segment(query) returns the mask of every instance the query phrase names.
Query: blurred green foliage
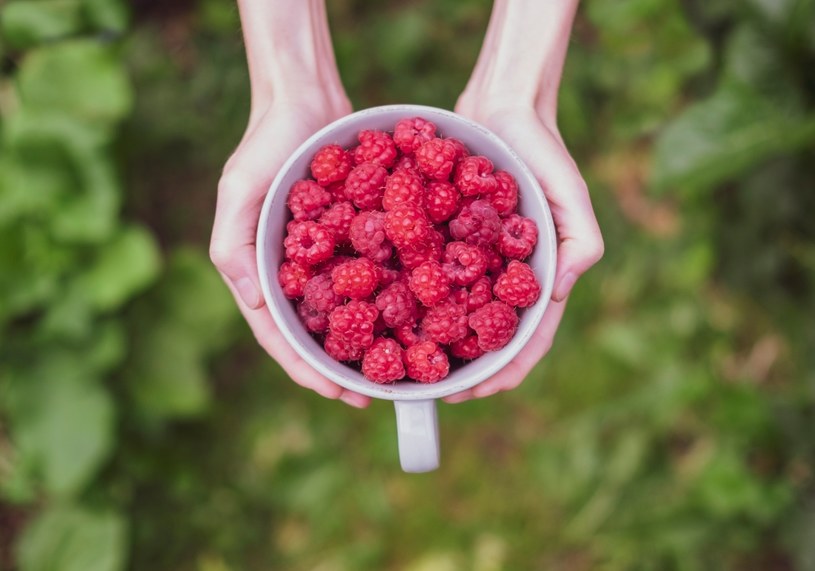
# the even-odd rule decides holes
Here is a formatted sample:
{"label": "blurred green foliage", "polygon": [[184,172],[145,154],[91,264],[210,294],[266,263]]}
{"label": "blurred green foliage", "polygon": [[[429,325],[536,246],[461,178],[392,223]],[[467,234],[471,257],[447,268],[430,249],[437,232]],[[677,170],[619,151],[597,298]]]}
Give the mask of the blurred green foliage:
{"label": "blurred green foliage", "polygon": [[[432,475],[405,475],[397,467],[392,409],[384,402],[359,412],[300,390],[256,347],[205,254],[219,167],[240,137],[248,106],[247,79],[235,6],[227,0],[167,3],[112,0],[10,0],[0,7],[0,536],[0,570],[322,570],[405,569],[417,571],[529,569],[630,571],[815,570],[815,339],[815,224],[815,1],[585,0],[576,24],[559,106],[561,127],[589,183],[607,243],[606,259],[577,286],[553,351],[514,393],[441,409],[444,466]],[[491,3],[424,0],[410,3],[340,0],[329,2],[339,66],[356,107],[403,101],[452,107],[477,56]]]}

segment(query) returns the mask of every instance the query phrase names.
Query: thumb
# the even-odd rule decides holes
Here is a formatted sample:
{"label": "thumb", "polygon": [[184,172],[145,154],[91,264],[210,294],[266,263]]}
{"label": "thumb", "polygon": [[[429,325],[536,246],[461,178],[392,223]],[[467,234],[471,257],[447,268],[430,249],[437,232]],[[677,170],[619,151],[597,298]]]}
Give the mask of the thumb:
{"label": "thumb", "polygon": [[211,260],[227,281],[231,283],[245,305],[252,310],[264,306],[257,269],[255,242],[259,212],[264,195],[263,191],[258,192],[250,182],[234,175],[225,174],[219,184],[216,212],[209,252]]}

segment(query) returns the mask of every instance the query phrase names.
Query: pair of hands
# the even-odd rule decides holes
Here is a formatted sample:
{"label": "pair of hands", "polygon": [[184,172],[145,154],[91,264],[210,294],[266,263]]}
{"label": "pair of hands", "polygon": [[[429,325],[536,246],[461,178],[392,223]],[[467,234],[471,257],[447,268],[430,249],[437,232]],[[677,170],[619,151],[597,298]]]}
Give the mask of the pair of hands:
{"label": "pair of hands", "polygon": [[[225,279],[258,342],[283,368],[296,383],[331,399],[339,399],[352,406],[364,408],[371,402],[369,397],[342,388],[313,369],[288,344],[265,307],[260,287],[255,254],[255,238],[260,210],[270,184],[289,155],[314,132],[331,122],[351,112],[350,104],[344,95],[317,95],[295,101],[271,101],[253,110],[244,137],[225,167],[218,189],[218,198],[210,251],[212,260]],[[564,311],[569,294],[577,279],[602,257],[603,243],[586,186],[553,121],[544,119],[554,115],[547,110],[524,105],[495,107],[464,94],[456,106],[457,112],[488,127],[517,151],[541,184],[550,205],[558,235],[557,271],[552,299],[539,326],[531,340],[503,370],[471,389],[445,397],[445,402],[454,403],[487,396],[517,387],[533,367],[550,349]]]}

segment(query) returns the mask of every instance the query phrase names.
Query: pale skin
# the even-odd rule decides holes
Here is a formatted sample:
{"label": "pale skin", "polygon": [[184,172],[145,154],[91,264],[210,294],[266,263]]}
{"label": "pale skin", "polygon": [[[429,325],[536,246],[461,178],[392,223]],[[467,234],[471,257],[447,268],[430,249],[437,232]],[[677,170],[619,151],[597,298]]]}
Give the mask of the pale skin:
{"label": "pale skin", "polygon": [[[225,280],[260,345],[275,359],[295,382],[322,395],[363,409],[371,398],[340,387],[313,369],[288,345],[264,305],[255,257],[255,234],[260,208],[270,183],[290,153],[316,130],[352,111],[337,70],[323,0],[238,0],[250,73],[252,101],[249,122],[241,142],[227,162],[218,189],[218,199],[210,249],[211,258]],[[603,242],[585,182],[565,146],[556,124],[557,94],[578,0],[496,0],[482,49],[469,81],[454,110],[491,128],[520,154],[542,185],[549,202],[558,232],[558,267],[551,302],[531,342],[500,372],[473,388],[444,398],[449,404],[484,397],[517,387],[550,349],[570,293],[577,279],[603,256]]]}

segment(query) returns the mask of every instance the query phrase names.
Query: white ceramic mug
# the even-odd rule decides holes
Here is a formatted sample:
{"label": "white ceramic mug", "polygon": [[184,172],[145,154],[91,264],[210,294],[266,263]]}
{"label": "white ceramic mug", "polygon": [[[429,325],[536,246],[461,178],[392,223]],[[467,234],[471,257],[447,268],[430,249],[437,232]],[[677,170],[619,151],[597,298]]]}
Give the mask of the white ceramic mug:
{"label": "white ceramic mug", "polygon": [[[540,322],[551,295],[556,267],[556,233],[549,208],[539,183],[513,150],[488,129],[457,114],[438,108],[414,105],[391,105],[366,109],[342,118],[327,126],[306,140],[284,164],[271,186],[262,208],[257,234],[257,262],[265,301],[277,325],[287,340],[306,362],[323,375],[345,388],[375,398],[395,401],[399,451],[402,468],[407,472],[427,472],[439,467],[439,437],[435,400],[470,388],[501,370],[527,343]],[[536,220],[539,230],[538,244],[527,262],[531,266],[542,286],[541,296],[537,303],[521,312],[517,333],[507,346],[452,370],[444,380],[434,384],[423,384],[407,381],[390,384],[377,384],[365,379],[358,370],[331,359],[300,322],[292,302],[285,297],[277,279],[277,271],[284,259],[283,242],[286,224],[290,217],[286,204],[289,189],[296,180],[309,177],[310,160],[320,147],[335,143],[347,148],[357,144],[356,134],[362,129],[392,130],[398,119],[420,116],[435,123],[441,136],[457,138],[464,142],[473,154],[486,155],[497,168],[510,172],[518,181],[520,198],[518,210],[522,215]]]}

